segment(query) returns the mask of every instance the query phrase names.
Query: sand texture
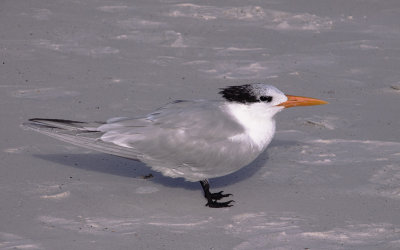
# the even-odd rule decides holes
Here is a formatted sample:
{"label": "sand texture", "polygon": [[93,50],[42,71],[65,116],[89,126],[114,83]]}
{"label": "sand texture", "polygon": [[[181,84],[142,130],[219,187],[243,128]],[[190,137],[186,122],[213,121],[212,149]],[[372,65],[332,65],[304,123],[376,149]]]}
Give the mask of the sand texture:
{"label": "sand texture", "polygon": [[[90,250],[155,249],[312,249],[352,249],[357,250],[400,249],[400,0],[291,1],[287,0],[255,1],[177,1],[37,0],[23,1],[1,0],[0,8],[0,249]],[[21,128],[20,124],[30,118],[39,117],[92,121],[102,121],[112,117],[135,116],[145,114],[171,101],[181,99],[219,99],[218,88],[245,83],[268,82],[288,94],[314,97],[329,101],[329,105],[288,109],[277,115],[277,132],[270,146],[256,161],[235,173],[211,180],[212,190],[233,193],[234,207],[220,209],[206,208],[200,184],[163,176],[141,163],[76,147]]]}

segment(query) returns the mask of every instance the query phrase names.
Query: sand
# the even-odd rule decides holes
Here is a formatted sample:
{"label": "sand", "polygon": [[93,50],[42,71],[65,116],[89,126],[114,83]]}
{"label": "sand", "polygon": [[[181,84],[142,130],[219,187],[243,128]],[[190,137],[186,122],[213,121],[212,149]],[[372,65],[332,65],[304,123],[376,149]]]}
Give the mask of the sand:
{"label": "sand", "polygon": [[[0,4],[0,201],[0,249],[259,249],[400,249],[400,60],[400,2],[395,0],[297,1],[225,1],[185,2],[166,0],[153,1],[59,0],[25,1],[3,0]],[[269,148],[254,162],[237,173],[210,180],[213,190],[234,193],[235,206],[223,209],[208,209],[199,184],[161,176],[141,163],[79,148],[30,131],[21,130],[20,124],[30,118],[41,117],[99,121],[118,116],[132,116],[145,114],[175,99],[218,99],[218,89],[224,86],[266,81],[288,94],[308,96],[328,100],[329,105],[288,109],[277,115],[277,133]]]}

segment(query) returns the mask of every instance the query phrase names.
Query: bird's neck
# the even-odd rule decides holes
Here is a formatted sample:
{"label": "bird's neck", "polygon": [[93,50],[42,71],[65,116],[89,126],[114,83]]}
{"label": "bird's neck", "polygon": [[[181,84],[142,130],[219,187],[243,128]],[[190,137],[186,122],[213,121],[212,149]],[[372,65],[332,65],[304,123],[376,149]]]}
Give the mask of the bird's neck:
{"label": "bird's neck", "polygon": [[265,149],[265,148],[270,142],[275,132],[275,124],[274,115],[283,108],[277,107],[271,107],[267,106],[263,103],[258,103],[249,105],[236,103],[228,103],[226,106],[229,112],[244,129],[244,135],[238,135],[236,139],[243,140],[250,139],[252,144],[256,146],[261,150]]}

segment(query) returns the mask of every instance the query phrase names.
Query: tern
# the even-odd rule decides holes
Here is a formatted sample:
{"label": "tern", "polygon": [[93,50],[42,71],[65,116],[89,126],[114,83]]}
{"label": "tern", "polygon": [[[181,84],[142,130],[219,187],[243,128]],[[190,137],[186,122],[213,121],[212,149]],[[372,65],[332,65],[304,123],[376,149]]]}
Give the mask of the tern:
{"label": "tern", "polygon": [[232,206],[233,200],[223,202],[219,200],[232,195],[221,192],[211,193],[208,179],[228,175],[251,163],[265,150],[275,134],[275,123],[274,116],[285,108],[300,106],[305,106],[327,104],[327,102],[317,99],[306,97],[286,95],[274,86],[261,83],[256,83],[237,86],[229,86],[219,90],[224,100],[219,101],[199,100],[180,100],[172,102],[145,116],[130,118],[122,117],[112,118],[104,122],[85,122],[60,119],[34,118],[23,124],[25,127],[66,142],[93,150],[140,161],[166,176],[176,178],[181,177],[190,182],[200,182],[207,200],[206,206],[216,208]]}

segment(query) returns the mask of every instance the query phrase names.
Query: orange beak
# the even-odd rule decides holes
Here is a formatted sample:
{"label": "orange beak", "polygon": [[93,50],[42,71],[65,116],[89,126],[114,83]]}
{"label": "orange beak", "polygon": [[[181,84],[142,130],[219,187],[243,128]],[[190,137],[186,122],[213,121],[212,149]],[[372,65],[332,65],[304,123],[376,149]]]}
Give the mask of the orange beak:
{"label": "orange beak", "polygon": [[288,99],[287,101],[282,103],[276,106],[283,106],[286,108],[298,106],[308,106],[317,105],[328,104],[328,102],[321,100],[313,98],[305,97],[298,96],[286,95]]}

